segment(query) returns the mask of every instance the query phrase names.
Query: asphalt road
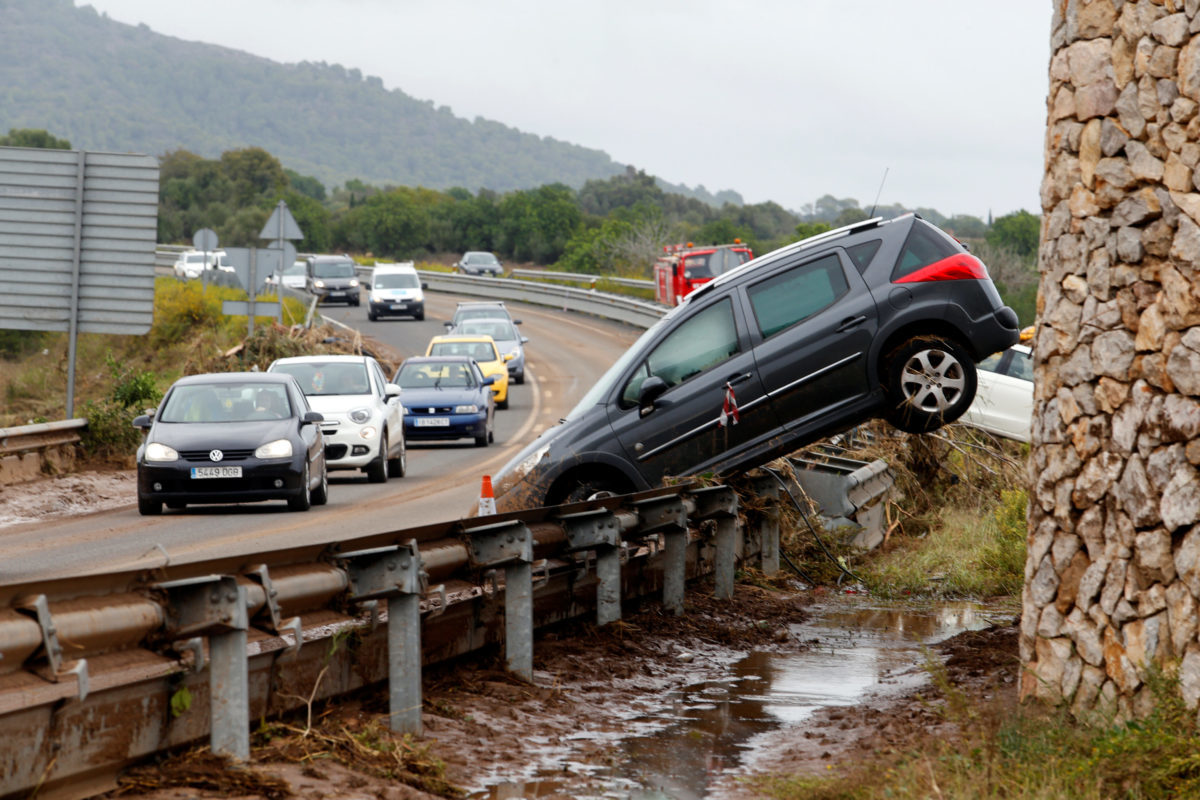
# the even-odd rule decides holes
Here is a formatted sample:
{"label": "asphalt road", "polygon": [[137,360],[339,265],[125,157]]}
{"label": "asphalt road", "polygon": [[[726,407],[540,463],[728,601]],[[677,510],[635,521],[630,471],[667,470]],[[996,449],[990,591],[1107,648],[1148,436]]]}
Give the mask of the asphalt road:
{"label": "asphalt road", "polygon": [[[303,513],[289,512],[283,502],[220,506],[193,506],[181,511],[166,511],[162,517],[140,517],[132,495],[125,509],[0,529],[0,584],[121,569],[148,568],[194,561],[396,530],[463,517],[475,506],[482,476],[493,473],[542,430],[556,423],[638,335],[637,329],[591,317],[512,303],[511,309],[528,338],[526,384],[510,386],[510,408],[496,413],[495,443],[490,448],[476,448],[471,441],[409,445],[408,476],[373,485],[359,472],[330,472],[330,503]],[[423,354],[429,339],[445,331],[443,323],[454,312],[455,297],[429,294],[425,321],[402,318],[368,322],[365,307],[324,306],[323,313],[391,346],[406,355]]]}

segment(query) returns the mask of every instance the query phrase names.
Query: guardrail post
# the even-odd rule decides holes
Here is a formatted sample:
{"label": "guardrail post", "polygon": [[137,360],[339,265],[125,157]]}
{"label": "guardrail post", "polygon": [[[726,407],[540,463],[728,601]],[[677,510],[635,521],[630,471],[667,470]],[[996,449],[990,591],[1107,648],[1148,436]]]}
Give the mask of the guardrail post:
{"label": "guardrail post", "polygon": [[247,613],[246,588],[229,578],[228,583],[223,579],[218,590],[220,597],[218,603],[230,612],[229,631],[210,635],[210,682],[211,748],[214,753],[245,761],[250,758],[249,737],[250,724],[247,645]]}
{"label": "guardrail post", "polygon": [[248,615],[246,587],[231,576],[208,575],[200,577],[156,584],[152,587],[166,592],[169,598],[168,636],[178,640],[207,632],[209,639],[210,745],[214,753],[244,761],[249,759],[249,735],[250,727],[247,641]]}
{"label": "guardrail post", "polygon": [[677,616],[682,615],[686,580],[687,514],[682,499],[676,495],[635,502],[633,506],[639,517],[638,534],[643,535],[660,532],[664,535],[663,574],[663,606],[671,613]]}
{"label": "guardrail post", "polygon": [[779,496],[779,487],[776,481],[768,476],[753,483],[755,495],[767,503],[767,508],[759,511],[756,525],[759,544],[761,571],[768,576],[773,576],[780,571],[780,516],[778,504]]}
{"label": "guardrail post", "polygon": [[620,528],[615,514],[605,509],[565,515],[556,518],[567,534],[569,552],[592,550],[596,551],[597,597],[597,625],[602,626],[621,618],[621,571],[619,547]]}
{"label": "guardrail post", "polygon": [[696,505],[696,517],[700,519],[715,519],[716,523],[714,579],[715,587],[714,596],[718,599],[731,599],[733,595],[739,532],[738,505],[736,492],[726,486],[710,487],[689,492]]}
{"label": "guardrail post", "polygon": [[391,546],[342,554],[338,557],[347,572],[352,601],[359,602],[386,597],[388,615],[387,628],[389,690],[389,728],[396,732],[422,736],[422,669],[420,601],[428,580],[415,538],[404,546]]}
{"label": "guardrail post", "polygon": [[465,533],[469,540],[467,550],[471,565],[476,568],[505,567],[505,646],[506,668],[516,676],[529,682],[533,680],[532,650],[533,630],[532,585],[532,534],[526,525],[518,521],[512,521],[465,529]]}

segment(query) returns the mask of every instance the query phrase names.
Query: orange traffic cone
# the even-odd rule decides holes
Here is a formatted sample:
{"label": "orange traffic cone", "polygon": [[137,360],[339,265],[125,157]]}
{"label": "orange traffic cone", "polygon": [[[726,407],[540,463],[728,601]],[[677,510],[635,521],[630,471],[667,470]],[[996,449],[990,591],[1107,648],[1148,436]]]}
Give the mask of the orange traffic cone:
{"label": "orange traffic cone", "polygon": [[490,475],[484,475],[482,479],[481,495],[478,502],[478,515],[482,516],[495,515],[497,511]]}

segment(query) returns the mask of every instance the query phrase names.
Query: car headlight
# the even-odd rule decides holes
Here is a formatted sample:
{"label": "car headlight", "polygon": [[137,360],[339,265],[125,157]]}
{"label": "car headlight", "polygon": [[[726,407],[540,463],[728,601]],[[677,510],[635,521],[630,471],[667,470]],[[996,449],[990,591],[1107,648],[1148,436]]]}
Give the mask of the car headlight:
{"label": "car headlight", "polygon": [[506,354],[515,358],[520,355],[520,347],[515,347]]}
{"label": "car headlight", "polygon": [[179,457],[177,451],[170,447],[157,442],[147,443],[144,456],[146,461],[151,462],[164,462],[175,461]]}
{"label": "car headlight", "polygon": [[360,437],[367,440],[375,438],[377,432],[375,426],[365,426],[359,430]]}
{"label": "car headlight", "polygon": [[349,284],[351,288],[354,288],[359,286],[359,281],[356,279],[351,279]]}
{"label": "car headlight", "polygon": [[287,458],[293,456],[293,450],[291,442],[286,439],[280,439],[260,446],[256,449],[254,454],[256,458],[262,459],[283,458]]}
{"label": "car headlight", "polygon": [[319,279],[314,281],[314,287],[319,288],[324,288],[325,286],[325,282]]}
{"label": "car headlight", "polygon": [[454,410],[454,413],[459,414],[478,413],[479,409],[476,404],[467,404],[463,405],[457,405]]}
{"label": "car headlight", "polygon": [[546,444],[536,450],[516,466],[514,472],[523,477],[536,467],[539,462],[548,455],[550,445]]}
{"label": "car headlight", "polygon": [[371,413],[368,408],[355,408],[350,411],[348,415],[351,420],[357,424],[364,424],[370,419]]}

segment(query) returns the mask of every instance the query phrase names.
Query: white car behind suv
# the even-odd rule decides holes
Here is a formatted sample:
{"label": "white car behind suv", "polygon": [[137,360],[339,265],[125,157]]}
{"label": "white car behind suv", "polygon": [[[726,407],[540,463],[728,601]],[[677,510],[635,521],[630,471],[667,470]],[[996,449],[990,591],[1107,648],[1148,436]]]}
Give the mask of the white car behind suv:
{"label": "white car behind suv", "polygon": [[233,272],[233,268],[225,263],[226,253],[222,250],[209,252],[193,251],[186,251],[180,254],[174,265],[174,272],[177,278],[184,279],[198,279],[205,268]]}
{"label": "white car behind suv", "polygon": [[1029,346],[1018,344],[991,356],[977,364],[977,391],[974,401],[960,421],[1000,436],[1024,442],[1030,442],[1033,398],[1033,367],[1031,351]]}
{"label": "white car behind suv", "polygon": [[292,375],[299,384],[313,410],[325,416],[321,427],[324,435],[327,467],[330,471],[361,469],[371,482],[382,483],[389,477],[403,477],[406,471],[406,448],[403,423],[403,410],[398,398],[401,388],[387,381],[377,361],[370,356],[328,355],[279,358],[268,367],[268,372],[280,372]]}

